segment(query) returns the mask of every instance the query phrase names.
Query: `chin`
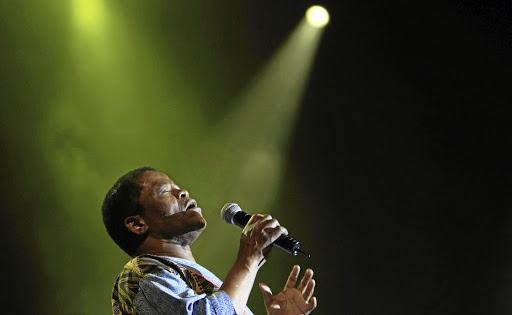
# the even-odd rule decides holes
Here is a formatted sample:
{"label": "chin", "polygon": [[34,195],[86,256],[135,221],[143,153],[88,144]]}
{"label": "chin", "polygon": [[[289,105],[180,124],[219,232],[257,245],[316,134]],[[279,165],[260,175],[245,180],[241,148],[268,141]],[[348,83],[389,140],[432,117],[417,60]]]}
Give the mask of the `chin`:
{"label": "chin", "polygon": [[202,231],[206,228],[207,224],[206,220],[202,220],[202,222],[195,227],[190,233],[194,233],[198,235],[197,236],[196,238],[200,235]]}
{"label": "chin", "polygon": [[207,225],[207,223],[205,219],[202,215],[200,215],[200,219],[199,217],[195,223],[190,225],[192,225],[192,230],[197,231],[195,230],[199,230],[201,231],[205,229]]}

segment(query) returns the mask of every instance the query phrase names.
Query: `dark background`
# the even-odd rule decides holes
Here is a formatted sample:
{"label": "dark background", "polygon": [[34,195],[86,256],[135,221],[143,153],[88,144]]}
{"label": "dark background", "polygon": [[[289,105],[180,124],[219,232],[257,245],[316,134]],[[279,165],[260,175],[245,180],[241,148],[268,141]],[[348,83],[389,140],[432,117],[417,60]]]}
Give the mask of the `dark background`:
{"label": "dark background", "polygon": [[327,257],[317,267],[322,299],[338,306],[340,314],[506,314],[512,312],[510,298],[510,157],[509,148],[511,25],[511,3],[503,1],[399,2],[356,1],[349,3],[329,3],[333,16],[342,15],[341,21],[334,21],[327,30],[314,74],[291,151],[292,162],[307,184],[304,211],[320,203],[322,211],[315,211],[312,225],[321,238],[313,247]]}
{"label": "dark background", "polygon": [[[298,213],[308,219],[293,233],[313,255],[308,264],[316,271],[318,306],[316,314],[512,314],[512,296],[510,192],[511,172],[509,146],[510,97],[512,44],[512,3],[508,1],[401,1],[351,0],[321,2],[331,13],[331,22],[324,32],[288,152],[286,178],[293,186],[282,185],[276,206],[283,209],[281,222]],[[31,133],[7,128],[5,122],[15,110],[27,124],[36,120],[39,109],[12,105],[23,104],[26,86],[22,77],[13,76],[13,69],[18,69],[16,53],[2,45],[2,127],[0,205],[5,213],[1,237],[3,243],[2,268],[4,273],[2,304],[4,309],[16,309],[18,313],[35,314],[52,303],[41,299],[41,292],[51,287],[48,272],[38,261],[37,237],[32,234],[37,223],[30,210],[38,205],[26,192],[26,181],[42,185],[51,178],[35,150],[21,144],[30,140]],[[243,1],[240,14],[247,24],[247,35],[254,53],[262,59],[268,58],[296,24],[297,19],[312,3],[305,1]],[[229,98],[229,90],[211,89],[218,99]],[[28,189],[40,198],[52,199],[51,193],[38,194],[38,186]],[[137,5],[133,4],[127,10],[137,11]]]}

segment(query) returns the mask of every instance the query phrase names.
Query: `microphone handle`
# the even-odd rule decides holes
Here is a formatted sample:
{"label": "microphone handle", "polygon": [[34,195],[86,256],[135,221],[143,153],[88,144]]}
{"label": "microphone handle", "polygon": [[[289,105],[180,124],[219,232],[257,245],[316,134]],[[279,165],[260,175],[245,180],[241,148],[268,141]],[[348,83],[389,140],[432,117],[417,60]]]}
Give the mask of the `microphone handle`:
{"label": "microphone handle", "polygon": [[232,220],[234,223],[236,225],[243,229],[247,224],[249,221],[251,217],[252,216],[242,211],[239,211],[235,213]]}
{"label": "microphone handle", "polygon": [[[294,256],[298,255],[299,251],[307,256],[310,256],[301,250],[301,246],[300,242],[287,235],[281,235],[273,244],[277,247],[281,249]],[[243,229],[252,216],[242,211],[238,211],[233,217],[233,223]]]}

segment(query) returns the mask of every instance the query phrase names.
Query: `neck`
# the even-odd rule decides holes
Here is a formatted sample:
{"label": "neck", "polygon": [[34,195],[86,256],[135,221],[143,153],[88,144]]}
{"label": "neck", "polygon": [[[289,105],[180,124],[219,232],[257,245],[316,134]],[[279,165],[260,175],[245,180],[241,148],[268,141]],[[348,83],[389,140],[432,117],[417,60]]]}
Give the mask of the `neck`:
{"label": "neck", "polygon": [[191,250],[190,245],[185,245],[173,243],[168,240],[156,239],[148,237],[144,242],[139,248],[137,252],[137,255],[149,254],[153,255],[162,256],[167,256],[185,259],[194,262],[196,262]]}

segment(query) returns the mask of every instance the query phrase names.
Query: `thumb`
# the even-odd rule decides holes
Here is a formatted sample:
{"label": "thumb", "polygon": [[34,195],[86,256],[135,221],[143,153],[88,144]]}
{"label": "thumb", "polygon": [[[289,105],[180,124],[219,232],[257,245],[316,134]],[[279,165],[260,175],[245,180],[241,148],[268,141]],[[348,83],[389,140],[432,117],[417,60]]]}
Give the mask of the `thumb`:
{"label": "thumb", "polygon": [[259,287],[262,293],[265,304],[266,305],[270,305],[272,302],[272,296],[273,298],[272,292],[270,288],[267,284],[263,283],[261,283],[260,282]]}

